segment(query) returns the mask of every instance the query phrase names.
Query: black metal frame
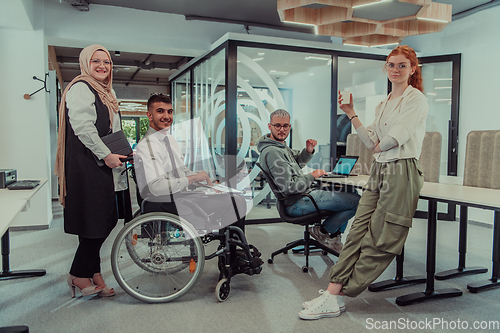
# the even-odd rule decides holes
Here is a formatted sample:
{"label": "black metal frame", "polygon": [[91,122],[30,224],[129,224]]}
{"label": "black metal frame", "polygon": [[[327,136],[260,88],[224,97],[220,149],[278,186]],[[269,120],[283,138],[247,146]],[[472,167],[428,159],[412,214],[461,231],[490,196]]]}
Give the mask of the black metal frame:
{"label": "black metal frame", "polygon": [[[450,176],[457,176],[458,154],[458,135],[459,113],[461,60],[461,54],[453,54],[449,55],[422,57],[418,59],[422,64],[426,64],[448,62],[452,62],[452,94],[451,115],[451,119],[449,123],[448,140],[448,169],[447,174]],[[446,213],[438,213],[438,220],[452,221],[456,221],[456,205],[452,204],[448,204]],[[414,217],[426,219],[427,217],[427,212],[420,211],[416,211]]]}
{"label": "black metal frame", "polygon": [[427,57],[422,57],[418,60],[423,64],[448,62],[452,62],[452,94],[451,115],[451,119],[449,125],[448,152],[448,176],[457,176],[458,152],[458,137],[460,89],[461,58],[461,54],[452,54],[448,55],[444,55]]}

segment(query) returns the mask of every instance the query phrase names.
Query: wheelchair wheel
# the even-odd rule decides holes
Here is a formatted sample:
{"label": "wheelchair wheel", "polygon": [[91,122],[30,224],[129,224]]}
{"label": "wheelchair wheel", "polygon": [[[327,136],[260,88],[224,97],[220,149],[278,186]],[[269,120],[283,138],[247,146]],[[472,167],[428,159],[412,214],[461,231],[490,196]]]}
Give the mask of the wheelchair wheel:
{"label": "wheelchair wheel", "polygon": [[111,255],[111,264],[114,275],[119,285],[131,296],[145,302],[152,303],[169,302],[182,296],[194,286],[200,277],[203,270],[205,259],[204,247],[198,233],[190,224],[173,214],[161,212],[155,212],[139,216],[127,224],[119,233],[114,242]]}
{"label": "wheelchair wheel", "polygon": [[221,302],[225,301],[229,296],[230,292],[230,287],[229,283],[226,278],[224,278],[220,280],[216,286],[215,293],[216,296],[218,301]]}

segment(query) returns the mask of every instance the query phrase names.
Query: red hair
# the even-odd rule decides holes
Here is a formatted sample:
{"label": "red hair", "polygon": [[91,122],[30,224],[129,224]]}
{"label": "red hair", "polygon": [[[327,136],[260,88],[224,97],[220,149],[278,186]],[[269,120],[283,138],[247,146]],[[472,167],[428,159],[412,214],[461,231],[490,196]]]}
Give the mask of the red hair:
{"label": "red hair", "polygon": [[423,81],[421,72],[421,68],[418,61],[415,51],[410,47],[406,45],[402,46],[398,46],[394,49],[391,52],[387,57],[386,61],[388,61],[391,56],[395,56],[401,54],[405,56],[410,62],[412,68],[416,67],[415,71],[412,76],[411,74],[408,80],[408,84],[417,89],[423,92]]}

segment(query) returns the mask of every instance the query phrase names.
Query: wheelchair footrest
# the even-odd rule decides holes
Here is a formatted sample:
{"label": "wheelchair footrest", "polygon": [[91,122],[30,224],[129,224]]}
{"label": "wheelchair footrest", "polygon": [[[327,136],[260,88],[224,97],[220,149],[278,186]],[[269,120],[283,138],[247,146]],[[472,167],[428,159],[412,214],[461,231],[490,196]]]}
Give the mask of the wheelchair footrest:
{"label": "wheelchair footrest", "polygon": [[253,245],[249,245],[250,249],[251,258],[247,258],[245,251],[241,250],[237,250],[236,253],[235,267],[233,267],[233,271],[234,275],[242,273],[249,275],[259,274],[262,270],[263,260],[259,258],[261,254]]}

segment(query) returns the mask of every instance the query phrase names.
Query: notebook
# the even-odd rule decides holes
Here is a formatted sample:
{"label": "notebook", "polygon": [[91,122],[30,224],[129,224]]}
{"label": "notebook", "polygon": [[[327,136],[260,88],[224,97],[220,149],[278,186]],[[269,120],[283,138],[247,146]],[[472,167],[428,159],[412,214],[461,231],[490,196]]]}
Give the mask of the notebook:
{"label": "notebook", "polygon": [[337,162],[332,172],[327,174],[327,175],[322,176],[322,178],[337,178],[348,177],[352,171],[359,157],[357,156],[341,156]]}
{"label": "notebook", "polygon": [[127,156],[133,153],[133,151],[123,131],[121,130],[100,138],[106,146],[110,149],[111,153],[116,154],[123,155]]}

